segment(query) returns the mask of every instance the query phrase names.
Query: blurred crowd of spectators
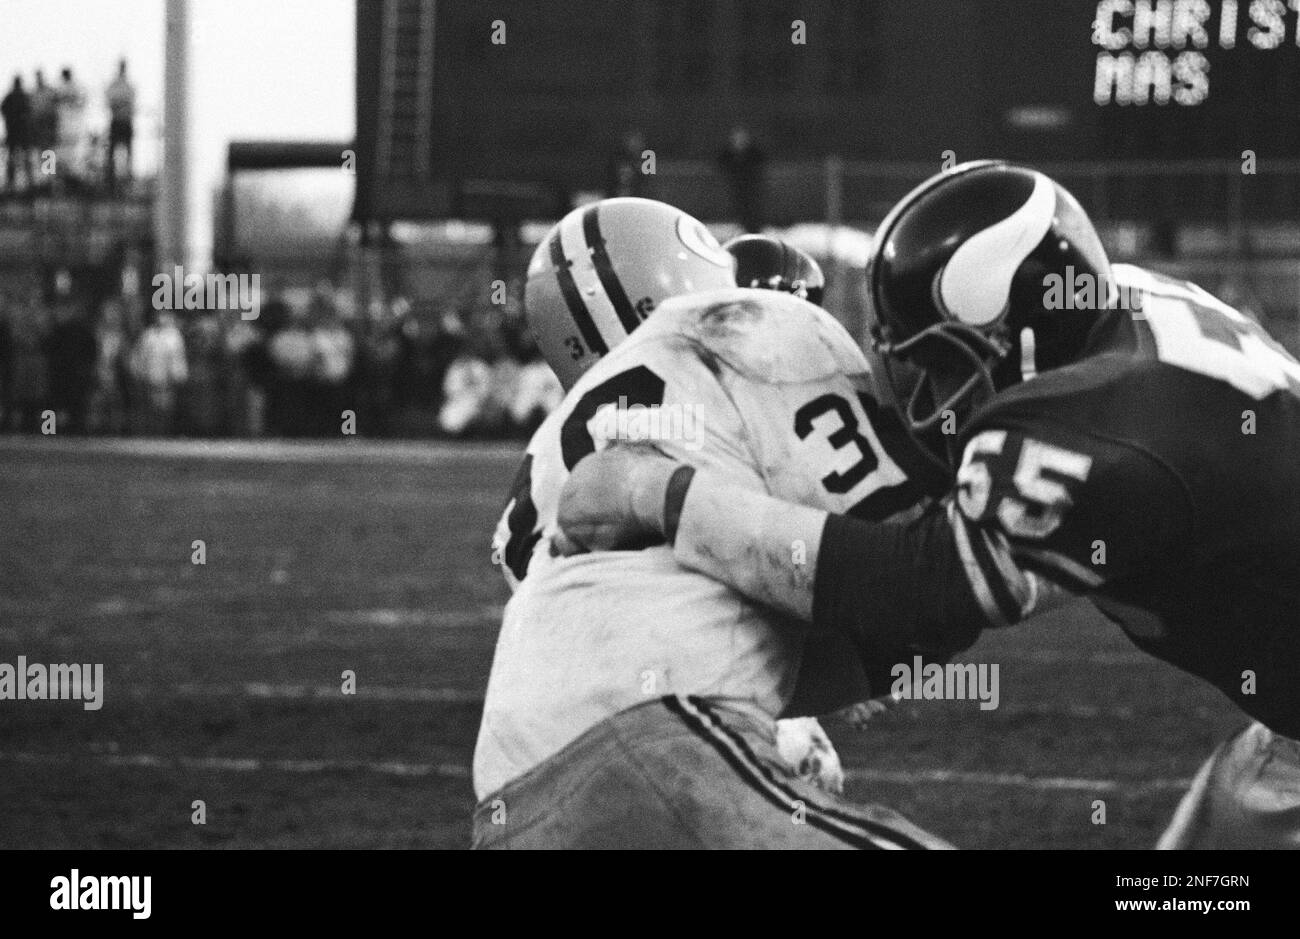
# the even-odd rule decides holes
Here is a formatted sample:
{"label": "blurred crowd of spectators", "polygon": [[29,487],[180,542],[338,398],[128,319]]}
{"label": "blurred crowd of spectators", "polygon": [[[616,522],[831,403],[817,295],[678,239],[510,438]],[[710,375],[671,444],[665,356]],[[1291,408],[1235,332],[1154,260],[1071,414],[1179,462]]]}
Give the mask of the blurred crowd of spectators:
{"label": "blurred crowd of spectators", "polygon": [[263,302],[258,318],[244,321],[238,311],[137,311],[117,296],[102,302],[92,317],[70,302],[47,302],[38,289],[0,292],[0,426],[4,431],[139,435],[331,437],[352,433],[372,437],[415,436],[480,437],[527,436],[558,403],[563,393],[513,309],[495,306],[450,311],[403,299],[374,306],[369,316],[345,316],[342,293],[322,284],[304,297],[275,296]]}
{"label": "blurred crowd of spectators", "polygon": [[17,74],[0,99],[0,114],[4,127],[5,187],[11,192],[39,191],[60,186],[74,192],[101,187],[113,191],[132,178],[135,129],[136,91],[127,74],[127,62],[122,60],[116,76],[107,84],[101,104],[92,100],[69,67],[63,68],[58,83],[48,85],[43,71],[38,69],[30,86]]}

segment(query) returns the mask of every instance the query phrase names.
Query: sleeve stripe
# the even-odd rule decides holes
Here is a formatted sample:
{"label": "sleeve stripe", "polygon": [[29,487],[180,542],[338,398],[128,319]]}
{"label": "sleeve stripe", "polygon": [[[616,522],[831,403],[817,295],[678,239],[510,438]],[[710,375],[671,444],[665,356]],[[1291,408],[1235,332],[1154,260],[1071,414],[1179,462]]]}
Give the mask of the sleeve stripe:
{"label": "sleeve stripe", "polygon": [[977,602],[988,620],[995,627],[1007,626],[1011,621],[1004,613],[995,595],[982,565],[977,557],[971,541],[966,521],[951,501],[947,507],[947,511],[950,527],[954,535],[958,554]]}
{"label": "sleeve stripe", "polygon": [[1023,608],[1014,593],[1011,583],[1019,582],[1022,576],[1013,564],[1010,576],[998,564],[998,551],[984,535],[983,530],[976,528],[971,539],[972,552],[983,572],[1004,621],[1008,623],[1016,623],[1022,618]]}
{"label": "sleeve stripe", "polygon": [[1001,581],[1009,591],[1011,601],[1016,609],[1016,620],[1021,618],[1034,608],[1037,590],[1035,580],[1028,572],[1022,570],[1015,562],[1010,545],[1005,535],[1000,532],[981,529],[980,534],[986,545],[991,559],[998,569]]}
{"label": "sleeve stripe", "polygon": [[1090,590],[1096,589],[1102,585],[1103,579],[1098,573],[1060,553],[1046,549],[1017,546],[1015,550],[1016,554],[1036,563],[1041,566],[1063,575],[1079,588]]}

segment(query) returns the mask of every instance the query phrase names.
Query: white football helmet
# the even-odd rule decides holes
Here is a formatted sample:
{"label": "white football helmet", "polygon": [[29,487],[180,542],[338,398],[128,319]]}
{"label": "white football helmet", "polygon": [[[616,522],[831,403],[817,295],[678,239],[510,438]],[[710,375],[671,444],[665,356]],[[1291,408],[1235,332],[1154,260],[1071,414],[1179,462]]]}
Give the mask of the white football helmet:
{"label": "white football helmet", "polygon": [[630,334],[665,299],[679,295],[736,286],[733,260],[701,222],[678,209],[658,201],[630,196],[602,200],[573,210],[551,229],[536,249],[529,265],[525,293],[525,314],[539,349],[567,391],[590,366]]}

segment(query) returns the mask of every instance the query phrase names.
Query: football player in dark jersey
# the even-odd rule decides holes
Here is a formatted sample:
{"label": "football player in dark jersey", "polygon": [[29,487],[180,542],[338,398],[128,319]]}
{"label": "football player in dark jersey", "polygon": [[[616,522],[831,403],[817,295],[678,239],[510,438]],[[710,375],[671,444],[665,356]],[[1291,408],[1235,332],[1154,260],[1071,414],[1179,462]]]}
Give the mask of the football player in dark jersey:
{"label": "football player in dark jersey", "polygon": [[1162,842],[1163,846],[1300,845],[1300,749],[1291,738],[1300,736],[1300,375],[1300,365],[1253,321],[1198,288],[1125,266],[1113,271],[1091,221],[1070,194],[1041,172],[984,161],[937,175],[909,194],[880,225],[868,269],[868,290],[876,314],[875,343],[913,437],[951,472],[952,488],[917,520],[875,524],[785,503],[647,453],[614,448],[577,467],[561,504],[560,522],[573,547],[608,548],[655,530],[672,540],[677,559],[789,614],[899,647],[945,652],[969,646],[985,627],[1012,624],[1039,610],[1057,585],[1085,594],[1142,649],[1216,685],[1258,723],[1223,746],[1203,771]]}

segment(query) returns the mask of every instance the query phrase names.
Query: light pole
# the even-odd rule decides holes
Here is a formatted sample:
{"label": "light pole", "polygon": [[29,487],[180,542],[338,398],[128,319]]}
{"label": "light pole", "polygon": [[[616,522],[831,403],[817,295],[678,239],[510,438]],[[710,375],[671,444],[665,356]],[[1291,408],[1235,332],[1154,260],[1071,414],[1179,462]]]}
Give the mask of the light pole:
{"label": "light pole", "polygon": [[165,0],[165,50],[162,163],[155,213],[156,252],[155,269],[171,272],[174,265],[185,265],[190,261],[189,216],[189,81],[189,0]]}

